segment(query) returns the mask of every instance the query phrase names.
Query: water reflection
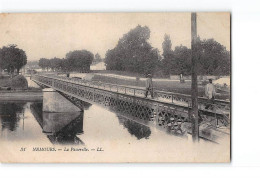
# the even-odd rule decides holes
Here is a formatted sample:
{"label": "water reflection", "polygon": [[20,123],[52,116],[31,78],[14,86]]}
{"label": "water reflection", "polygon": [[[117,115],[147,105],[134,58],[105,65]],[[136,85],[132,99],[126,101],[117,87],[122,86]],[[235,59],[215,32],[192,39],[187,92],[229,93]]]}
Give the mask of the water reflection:
{"label": "water reflection", "polygon": [[83,133],[83,117],[82,113],[63,114],[63,115],[52,113],[44,113],[43,116],[43,132],[47,134],[47,136],[53,144],[78,144],[83,145],[84,143],[76,136]]}
{"label": "water reflection", "polygon": [[11,131],[15,131],[19,126],[19,122],[22,117],[24,113],[24,107],[26,103],[22,103],[6,102],[1,102],[0,105],[0,119],[2,127],[2,130],[7,129]]}
{"label": "water reflection", "polygon": [[85,144],[76,136],[83,133],[83,113],[79,112],[69,113],[52,113],[42,112],[42,103],[35,103],[31,104],[31,111],[37,121],[41,127],[43,131],[47,136],[50,141],[54,144]]}
{"label": "water reflection", "polygon": [[149,139],[150,134],[151,136],[151,131],[149,127],[143,125],[131,120],[123,118],[124,117],[118,116],[119,123],[123,125],[127,129],[130,134],[135,136],[138,140],[143,139],[141,138]]}
{"label": "water reflection", "polygon": [[[9,101],[5,103],[1,102],[0,105],[0,116],[2,127],[0,138],[6,141],[36,141],[34,142],[40,141],[41,144],[51,143],[61,145],[88,145],[92,143],[96,143],[98,141],[102,144],[106,141],[120,140],[132,142],[137,142],[143,143],[144,141],[148,141],[152,143],[160,132],[163,128],[157,128],[152,121],[145,121],[129,118],[118,113],[106,110],[99,106],[95,105],[89,105],[85,107],[84,114],[79,112],[71,113],[50,113],[42,112],[42,101],[36,102],[24,102],[22,103]],[[166,126],[163,131],[172,134],[172,131],[168,131]],[[166,139],[168,134],[163,132],[164,137],[159,137],[162,139],[166,137]]]}

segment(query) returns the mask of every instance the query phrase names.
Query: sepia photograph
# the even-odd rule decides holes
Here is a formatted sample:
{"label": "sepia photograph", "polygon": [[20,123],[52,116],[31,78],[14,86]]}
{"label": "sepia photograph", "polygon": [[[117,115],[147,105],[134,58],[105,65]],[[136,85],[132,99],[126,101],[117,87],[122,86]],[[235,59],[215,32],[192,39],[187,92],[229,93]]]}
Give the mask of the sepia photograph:
{"label": "sepia photograph", "polygon": [[0,156],[0,162],[5,163],[170,163],[229,163],[231,159],[231,35],[231,12],[122,12],[114,13],[0,13]]}

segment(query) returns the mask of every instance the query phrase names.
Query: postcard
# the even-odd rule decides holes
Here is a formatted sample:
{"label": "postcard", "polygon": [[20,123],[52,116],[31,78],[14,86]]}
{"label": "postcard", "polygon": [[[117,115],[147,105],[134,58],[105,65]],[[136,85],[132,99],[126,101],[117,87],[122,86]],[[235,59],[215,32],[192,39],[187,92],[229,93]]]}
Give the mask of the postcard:
{"label": "postcard", "polygon": [[194,12],[118,13],[10,13],[0,14],[0,159],[2,163],[153,163],[161,162],[190,163],[230,163],[231,133],[231,58],[230,25],[231,17],[229,12]]}

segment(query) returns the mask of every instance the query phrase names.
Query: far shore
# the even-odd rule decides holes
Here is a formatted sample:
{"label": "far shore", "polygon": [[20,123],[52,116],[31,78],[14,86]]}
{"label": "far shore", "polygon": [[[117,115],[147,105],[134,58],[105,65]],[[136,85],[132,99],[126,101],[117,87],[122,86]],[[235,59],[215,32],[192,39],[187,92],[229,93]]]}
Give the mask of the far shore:
{"label": "far shore", "polygon": [[43,95],[41,90],[0,90],[0,101],[10,101],[8,100],[17,101],[38,101],[43,99]]}

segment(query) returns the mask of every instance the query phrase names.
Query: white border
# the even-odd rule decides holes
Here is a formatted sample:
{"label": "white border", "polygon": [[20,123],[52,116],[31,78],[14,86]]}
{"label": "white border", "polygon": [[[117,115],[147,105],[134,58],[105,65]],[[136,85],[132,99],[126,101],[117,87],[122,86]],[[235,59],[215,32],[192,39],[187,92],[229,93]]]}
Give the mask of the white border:
{"label": "white border", "polygon": [[260,178],[260,147],[259,143],[260,139],[259,129],[260,125],[260,118],[258,114],[260,110],[260,87],[259,82],[260,60],[259,56],[260,46],[260,0],[252,0],[238,1],[232,0],[184,0],[180,1],[174,0],[106,0],[94,0],[90,1],[76,0],[66,1],[68,0],[42,0],[38,1],[34,0],[0,0],[0,12],[116,12],[151,12],[182,11],[230,11],[232,15],[232,107],[232,164],[129,164],[42,164],[38,165],[34,164],[19,164],[13,165],[5,164],[0,166],[0,178],[42,178],[47,179],[52,178],[96,178],[94,177],[115,178],[166,178],[167,176],[173,178],[232,178]]}

